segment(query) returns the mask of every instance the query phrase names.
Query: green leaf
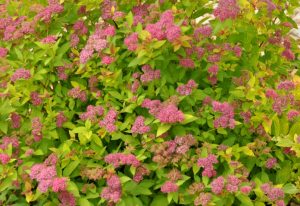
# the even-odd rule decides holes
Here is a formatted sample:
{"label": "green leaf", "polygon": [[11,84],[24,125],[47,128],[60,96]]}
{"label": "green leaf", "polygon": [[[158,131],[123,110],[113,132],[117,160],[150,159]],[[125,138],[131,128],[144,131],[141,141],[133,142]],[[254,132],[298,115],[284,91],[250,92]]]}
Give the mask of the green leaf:
{"label": "green leaf", "polygon": [[162,195],[158,195],[154,197],[153,201],[152,201],[150,206],[166,206],[168,205],[168,201],[166,197]]}
{"label": "green leaf", "polygon": [[162,124],[158,127],[157,132],[156,137],[157,135],[157,137],[163,134],[168,131],[171,127],[171,124]]}
{"label": "green leaf", "polygon": [[194,121],[198,119],[198,118],[190,114],[184,114],[184,122],[183,120],[182,124],[187,124]]}
{"label": "green leaf", "polygon": [[79,202],[79,206],[91,206],[92,204],[85,198],[80,198],[78,204]]}
{"label": "green leaf", "polygon": [[158,41],[154,42],[151,46],[155,49],[157,49],[161,47],[165,44],[166,40],[161,40],[163,41]]}
{"label": "green leaf", "polygon": [[63,176],[68,176],[76,169],[80,162],[80,161],[79,159],[75,159],[77,160],[73,161],[67,166],[66,167],[63,172]]}
{"label": "green leaf", "polygon": [[290,183],[286,184],[283,188],[283,191],[288,194],[296,194],[300,192],[298,188],[297,190],[297,188],[294,184]]}
{"label": "green leaf", "polygon": [[131,11],[127,14],[126,19],[129,26],[130,28],[132,26],[133,22],[133,15]]}
{"label": "green leaf", "polygon": [[243,206],[253,206],[252,200],[247,196],[242,194],[237,194],[236,196],[241,202]]}

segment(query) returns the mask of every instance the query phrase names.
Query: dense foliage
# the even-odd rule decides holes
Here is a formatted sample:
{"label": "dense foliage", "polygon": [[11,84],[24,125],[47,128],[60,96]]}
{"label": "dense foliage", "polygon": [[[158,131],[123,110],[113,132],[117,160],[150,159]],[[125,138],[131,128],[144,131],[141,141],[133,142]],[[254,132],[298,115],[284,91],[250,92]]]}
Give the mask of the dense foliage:
{"label": "dense foliage", "polygon": [[179,0],[142,1],[136,0],[79,0],[69,1],[59,0],[24,0],[20,1],[8,1],[0,6],[0,144],[0,205],[74,206],[111,205],[125,206],[208,205],[226,206],[235,205],[252,206],[300,204],[300,99],[299,50],[296,40],[289,38],[288,32],[297,26],[289,16],[299,4],[298,0]]}

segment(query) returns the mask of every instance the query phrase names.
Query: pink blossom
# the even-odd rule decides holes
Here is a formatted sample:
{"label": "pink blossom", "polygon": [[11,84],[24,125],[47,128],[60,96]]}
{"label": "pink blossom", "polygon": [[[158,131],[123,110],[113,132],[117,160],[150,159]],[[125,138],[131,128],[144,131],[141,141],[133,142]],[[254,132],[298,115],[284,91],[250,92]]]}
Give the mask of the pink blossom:
{"label": "pink blossom", "polygon": [[31,101],[34,106],[38,106],[42,104],[43,102],[41,98],[39,97],[39,93],[37,92],[31,92],[30,97],[31,97]]}
{"label": "pink blossom", "polygon": [[92,47],[88,47],[86,46],[80,53],[80,63],[84,64],[92,57],[93,53],[94,52]]}
{"label": "pink blossom", "polygon": [[41,140],[43,136],[42,135],[42,128],[43,126],[41,122],[39,117],[36,117],[32,119],[32,134],[34,138],[34,139],[36,142]]}
{"label": "pink blossom", "polygon": [[240,189],[240,190],[243,194],[247,195],[251,192],[252,188],[251,186],[242,186]]}
{"label": "pink blossom", "polygon": [[237,4],[236,0],[219,0],[217,8],[213,11],[214,16],[223,21],[227,19],[235,19],[238,15],[240,11],[240,9],[238,5]]}
{"label": "pink blossom", "polygon": [[201,35],[204,37],[210,37],[212,33],[212,27],[208,25],[204,25],[206,26],[202,26],[195,29],[194,33],[194,37],[198,39],[200,34]]}
{"label": "pink blossom", "polygon": [[116,32],[116,30],[114,26],[107,26],[109,27],[105,28],[103,32],[104,32],[106,36],[114,36]]}
{"label": "pink blossom", "polygon": [[217,194],[221,194],[223,190],[225,184],[224,182],[224,178],[221,176],[217,177],[219,178],[214,179],[211,183],[211,188],[213,193],[219,195]]}
{"label": "pink blossom", "polygon": [[52,184],[52,188],[53,192],[58,192],[65,191],[67,186],[67,179],[64,177],[60,178],[54,178]]}
{"label": "pink blossom", "polygon": [[294,119],[300,115],[300,112],[299,112],[295,110],[290,110],[287,115],[288,116],[288,120],[290,121]]}
{"label": "pink blossom", "polygon": [[57,37],[54,35],[50,35],[46,37],[41,40],[42,43],[45,44],[52,44],[56,42]]}
{"label": "pink blossom", "polygon": [[277,159],[275,158],[268,158],[265,164],[266,168],[271,169],[277,164]]}
{"label": "pink blossom", "polygon": [[221,59],[221,55],[219,54],[213,54],[207,57],[207,61],[213,63],[219,62]]}
{"label": "pink blossom", "polygon": [[131,91],[132,93],[136,93],[140,86],[140,82],[138,80],[134,80],[134,81],[131,87]]}
{"label": "pink blossom", "polygon": [[107,179],[107,183],[108,187],[106,187],[102,190],[101,195],[101,197],[105,199],[110,202],[117,203],[120,199],[122,194],[121,187],[121,182],[118,176],[117,175],[113,175]]}
{"label": "pink blossom", "polygon": [[213,75],[217,75],[219,69],[218,65],[213,65],[208,68],[208,72]]}
{"label": "pink blossom", "polygon": [[168,181],[164,183],[161,187],[161,192],[165,193],[169,193],[178,191],[179,188],[178,185],[177,185],[171,181]]}
{"label": "pink blossom", "polygon": [[11,120],[12,128],[16,128],[14,129],[20,128],[21,124],[21,116],[18,114],[14,112],[12,113],[11,114]]}
{"label": "pink blossom", "polygon": [[125,38],[124,43],[127,46],[128,50],[133,51],[135,51],[137,49],[138,45],[138,33],[133,33],[131,34]]}
{"label": "pink blossom", "polygon": [[49,2],[49,5],[42,10],[35,16],[35,20],[41,20],[47,22],[47,23],[50,22],[51,18],[54,14],[58,14],[63,12],[64,8],[64,7],[57,2]]}
{"label": "pink blossom", "polygon": [[85,25],[83,20],[78,20],[73,26],[73,28],[77,34],[82,35],[84,35],[88,33],[88,29]]}
{"label": "pink blossom", "polygon": [[169,40],[167,41],[173,42],[181,36],[181,30],[179,26],[173,25],[172,26],[168,26],[166,30],[166,38]]}
{"label": "pink blossom", "polygon": [[212,76],[208,76],[207,78],[211,85],[213,85],[217,84],[217,82],[218,80],[216,75],[210,75]]}
{"label": "pink blossom", "polygon": [[74,195],[67,191],[61,191],[63,192],[59,192],[58,196],[61,203],[59,206],[74,206],[76,205],[76,201]]}
{"label": "pink blossom", "polygon": [[216,102],[218,101],[214,101],[212,102],[213,110],[216,112],[220,112],[222,115],[214,120],[214,124],[215,128],[221,127],[226,128],[228,127],[232,129],[233,128],[235,127],[234,113],[234,109],[230,104],[225,102],[224,103]]}
{"label": "pink blossom", "polygon": [[187,84],[185,85],[181,85],[175,90],[181,95],[190,95],[193,89],[197,88],[197,85],[195,81],[193,80],[189,80]]}
{"label": "pink blossom", "polygon": [[87,96],[86,92],[81,90],[79,87],[74,87],[76,88],[71,88],[73,89],[69,90],[68,95],[69,96],[75,99],[79,99],[83,102],[86,102],[87,100]]}
{"label": "pink blossom", "polygon": [[0,158],[1,164],[6,165],[10,160],[11,159],[9,155],[8,154],[0,153]]}
{"label": "pink blossom", "polygon": [[181,58],[179,63],[182,67],[189,68],[193,69],[195,66],[194,61],[192,59],[188,58]]}
{"label": "pink blossom", "polygon": [[0,146],[1,149],[3,150],[7,149],[9,145],[12,145],[13,148],[15,148],[19,147],[19,143],[18,138],[14,137],[11,137],[6,136],[2,137],[2,144]]}
{"label": "pink blossom", "polygon": [[113,154],[109,154],[105,156],[105,162],[111,164],[115,167],[117,168],[118,167],[121,165],[131,165],[135,167],[141,166],[139,161],[135,156],[131,154],[115,153]]}
{"label": "pink blossom", "polygon": [[102,121],[99,122],[99,126],[101,127],[105,127],[107,131],[111,133],[117,130],[116,126],[114,125],[117,118],[117,111],[113,109],[109,110],[105,117]]}
{"label": "pink blossom", "polygon": [[29,79],[31,76],[30,71],[22,68],[21,68],[17,70],[16,70],[14,74],[11,77],[11,81],[14,82],[20,79]]}
{"label": "pink blossom", "polygon": [[286,58],[288,60],[294,60],[295,58],[295,56],[293,52],[289,49],[286,49],[282,52],[282,56]]}
{"label": "pink blossom", "polygon": [[76,34],[72,34],[70,37],[70,41],[71,47],[75,47],[79,44],[80,40],[78,35]]}
{"label": "pink blossom", "polygon": [[285,206],[285,204],[284,200],[277,200],[276,202],[276,206]]}
{"label": "pink blossom", "polygon": [[293,90],[295,88],[295,84],[291,81],[287,81],[289,80],[285,81],[280,82],[280,83],[277,87],[277,89],[289,91],[289,90]]}
{"label": "pink blossom", "polygon": [[269,12],[271,12],[277,8],[277,6],[271,1],[273,0],[261,0],[261,1],[266,3],[267,4],[267,8]]}
{"label": "pink blossom", "polygon": [[56,117],[56,125],[59,129],[60,128],[63,126],[63,122],[64,123],[68,120],[66,116],[65,116],[63,112],[59,112],[57,116]]}
{"label": "pink blossom", "polygon": [[267,89],[266,93],[266,97],[269,98],[270,98],[274,99],[278,97],[278,95],[275,90],[271,89]]}
{"label": "pink blossom", "polygon": [[155,70],[150,67],[150,65],[145,65],[142,67],[142,71],[145,73],[140,76],[140,79],[142,83],[147,83],[160,78],[160,70]]}
{"label": "pink blossom", "polygon": [[250,111],[246,111],[244,112],[240,112],[241,117],[244,119],[244,123],[249,123],[250,121],[251,116],[251,112]]}
{"label": "pink blossom", "polygon": [[82,119],[84,121],[89,120],[93,122],[95,122],[97,120],[97,116],[99,116],[103,115],[104,111],[103,107],[101,106],[96,106],[90,105],[87,107],[87,111],[81,114],[80,115],[80,119]]}
{"label": "pink blossom", "polygon": [[194,201],[194,205],[197,206],[201,205],[203,206],[207,206],[211,200],[212,199],[212,195],[209,193],[200,193],[198,197],[196,197],[196,199]]}
{"label": "pink blossom", "polygon": [[8,52],[8,50],[6,48],[0,47],[0,58],[6,57],[6,56]]}
{"label": "pink blossom", "polygon": [[162,29],[162,28],[161,24],[157,23],[153,24],[148,24],[145,29],[147,31],[151,34],[151,38],[155,39],[156,38],[158,40],[164,40],[162,39],[166,38],[166,34],[165,33]]}
{"label": "pink blossom", "polygon": [[40,181],[38,185],[38,190],[43,193],[46,193],[48,189],[52,186],[52,180],[48,179],[47,179]]}
{"label": "pink blossom", "polygon": [[226,190],[231,193],[239,191],[238,190],[239,185],[241,182],[237,177],[233,175],[229,175],[227,178]]}
{"label": "pink blossom", "polygon": [[237,45],[233,47],[233,51],[237,57],[241,57],[242,53],[242,48]]}
{"label": "pink blossom", "polygon": [[144,120],[145,122],[145,118],[142,116],[138,116],[135,121],[131,129],[132,133],[142,134],[146,133],[150,131],[150,127],[145,125]]}
{"label": "pink blossom", "polygon": [[204,158],[199,158],[197,162],[197,164],[199,167],[203,167],[204,169],[202,173],[203,176],[212,177],[216,175],[216,171],[214,170],[213,165],[214,164],[218,163],[217,157],[215,155],[211,154],[209,154],[208,157]]}
{"label": "pink blossom", "polygon": [[104,56],[103,58],[102,56],[102,60],[101,63],[107,65],[111,64],[114,60],[114,58],[109,56]]}

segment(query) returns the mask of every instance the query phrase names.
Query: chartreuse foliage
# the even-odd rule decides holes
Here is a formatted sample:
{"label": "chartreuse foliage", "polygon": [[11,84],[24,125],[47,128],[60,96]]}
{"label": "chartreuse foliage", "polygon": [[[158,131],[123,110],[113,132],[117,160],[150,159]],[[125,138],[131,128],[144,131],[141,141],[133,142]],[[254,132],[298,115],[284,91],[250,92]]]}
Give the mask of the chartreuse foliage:
{"label": "chartreuse foliage", "polygon": [[0,138],[0,205],[24,206],[29,205],[55,206],[60,205],[78,205],[82,206],[103,205],[132,206],[205,205],[227,206],[234,205],[252,206],[300,204],[299,194],[300,190],[300,97],[299,48],[296,40],[289,38],[289,31],[297,26],[290,16],[299,5],[299,0],[221,0],[217,1],[199,0],[142,0],[78,0],[74,1],[54,0],[23,0],[19,1],[6,1],[0,5]]}

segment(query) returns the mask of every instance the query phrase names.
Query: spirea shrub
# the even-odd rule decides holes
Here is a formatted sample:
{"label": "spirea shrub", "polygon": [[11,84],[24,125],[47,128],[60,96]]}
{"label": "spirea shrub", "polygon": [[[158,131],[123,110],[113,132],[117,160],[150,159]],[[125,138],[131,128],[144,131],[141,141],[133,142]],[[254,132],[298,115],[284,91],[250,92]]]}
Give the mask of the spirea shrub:
{"label": "spirea shrub", "polygon": [[300,101],[299,42],[289,36],[289,31],[297,26],[290,16],[299,5],[299,0],[155,0],[75,0],[24,0],[20,1],[3,1],[0,6],[0,205],[23,206],[76,206],[111,205],[122,206],[212,205],[221,206],[240,205],[244,206],[285,205],[300,205]]}

